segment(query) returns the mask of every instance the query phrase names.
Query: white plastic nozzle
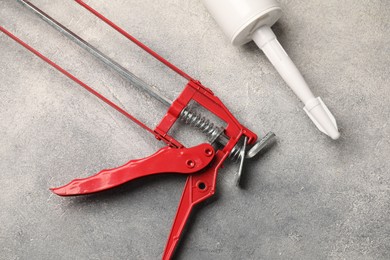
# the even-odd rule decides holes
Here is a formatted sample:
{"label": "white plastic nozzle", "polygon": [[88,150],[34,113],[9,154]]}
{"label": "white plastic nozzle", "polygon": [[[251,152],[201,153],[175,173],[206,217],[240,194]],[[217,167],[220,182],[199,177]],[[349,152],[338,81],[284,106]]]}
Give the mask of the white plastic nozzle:
{"label": "white plastic nozzle", "polygon": [[285,81],[299,98],[305,105],[304,110],[320,131],[328,135],[333,139],[338,139],[340,135],[338,131],[336,120],[329,110],[320,98],[315,98],[315,97],[303,77],[281,45],[280,44],[272,30],[269,26],[265,25],[257,29],[252,36],[254,41],[257,45],[262,50],[273,65]]}
{"label": "white plastic nozzle", "polygon": [[281,14],[280,4],[275,0],[203,0],[204,4],[228,37],[233,45],[241,45],[253,40],[264,53],[288,85],[305,105],[304,110],[320,131],[328,135],[333,139],[338,139],[340,135],[337,127],[336,120],[324,103],[319,97],[315,97],[301,74],[281,45],[270,27],[280,18]]}

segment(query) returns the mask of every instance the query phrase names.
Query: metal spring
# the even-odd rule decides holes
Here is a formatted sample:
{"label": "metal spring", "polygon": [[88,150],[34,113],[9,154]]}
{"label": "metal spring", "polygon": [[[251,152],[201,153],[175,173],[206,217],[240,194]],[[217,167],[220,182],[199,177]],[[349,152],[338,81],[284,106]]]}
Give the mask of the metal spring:
{"label": "metal spring", "polygon": [[[216,126],[200,113],[197,113],[186,107],[181,113],[179,119],[185,123],[201,130],[207,137],[210,141],[215,141],[222,132],[222,129]],[[230,158],[233,162],[237,162],[240,158],[240,155],[243,148],[241,144],[237,144],[233,148],[229,155],[229,160]]]}
{"label": "metal spring", "polygon": [[206,135],[208,139],[214,141],[221,133],[221,129],[213,124],[210,120],[203,116],[202,115],[201,113],[197,113],[188,108],[185,108],[181,113],[179,119],[180,117],[180,120],[187,124],[199,129]]}

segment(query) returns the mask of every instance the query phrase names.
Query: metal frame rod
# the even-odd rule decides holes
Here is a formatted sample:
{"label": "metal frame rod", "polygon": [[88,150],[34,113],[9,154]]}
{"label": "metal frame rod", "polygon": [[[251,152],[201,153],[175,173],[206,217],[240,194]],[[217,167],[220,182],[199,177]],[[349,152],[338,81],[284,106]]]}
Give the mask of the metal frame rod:
{"label": "metal frame rod", "polygon": [[80,80],[72,74],[67,71],[60,66],[23,41],[1,26],[0,27],[0,31],[2,32],[19,44],[44,61],[51,66],[75,82],[92,94],[119,112],[123,115],[137,124],[147,131],[156,136],[156,133],[150,128],[142,122],[132,115],[127,112],[116,104],[108,99],[98,92]]}
{"label": "metal frame rod", "polygon": [[130,81],[134,85],[159,101],[163,104],[167,106],[171,105],[172,101],[164,96],[154,88],[119,64],[100,51],[95,47],[90,44],[64,26],[34,5],[26,0],[16,0],[20,3],[27,7],[42,19],[65,36],[93,55],[108,66],[114,70],[123,77]]}
{"label": "metal frame rod", "polygon": [[104,16],[87,4],[85,3],[81,0],[75,0],[75,1],[90,12],[103,21],[108,25],[138,46],[151,55],[156,59],[181,76],[189,81],[194,81],[194,79],[186,73],[176,66],[171,63],[163,57],[150,48],[128,33],[110,20]]}

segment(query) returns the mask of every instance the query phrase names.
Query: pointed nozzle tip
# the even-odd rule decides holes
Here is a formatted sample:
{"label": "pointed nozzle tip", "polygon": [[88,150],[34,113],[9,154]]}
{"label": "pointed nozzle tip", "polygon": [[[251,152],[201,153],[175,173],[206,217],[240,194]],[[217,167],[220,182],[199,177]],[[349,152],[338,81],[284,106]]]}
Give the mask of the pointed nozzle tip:
{"label": "pointed nozzle tip", "polygon": [[333,139],[334,140],[335,140],[339,139],[340,135],[339,131],[336,129],[336,131],[328,135]]}
{"label": "pointed nozzle tip", "polygon": [[306,102],[306,107],[305,105],[304,110],[320,131],[324,133],[330,137],[334,140],[337,140],[340,136],[335,118],[331,113],[320,97],[318,97],[313,99]]}

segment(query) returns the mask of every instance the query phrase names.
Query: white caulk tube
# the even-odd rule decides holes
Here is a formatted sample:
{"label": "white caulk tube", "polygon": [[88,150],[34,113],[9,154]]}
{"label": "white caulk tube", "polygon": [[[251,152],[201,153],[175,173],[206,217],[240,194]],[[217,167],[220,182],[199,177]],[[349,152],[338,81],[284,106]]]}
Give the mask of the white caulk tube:
{"label": "white caulk tube", "polygon": [[315,97],[308,86],[301,74],[278,41],[275,35],[270,27],[281,17],[281,8],[279,3],[275,0],[203,0],[204,4],[228,37],[233,45],[242,45],[253,40],[264,53],[285,81],[305,105],[304,110],[320,131],[328,135],[333,139],[338,139],[340,135],[337,126],[335,119],[320,97]]}

